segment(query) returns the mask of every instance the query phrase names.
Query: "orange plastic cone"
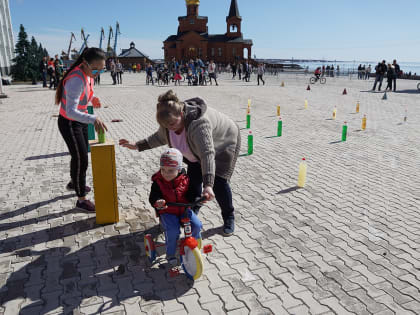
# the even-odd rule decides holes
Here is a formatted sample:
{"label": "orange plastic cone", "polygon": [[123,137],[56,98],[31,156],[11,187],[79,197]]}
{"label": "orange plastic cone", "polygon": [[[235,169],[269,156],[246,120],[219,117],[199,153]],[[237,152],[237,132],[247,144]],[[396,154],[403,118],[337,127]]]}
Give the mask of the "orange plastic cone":
{"label": "orange plastic cone", "polygon": [[347,94],[346,88],[345,88],[342,94],[344,95],[348,95]]}

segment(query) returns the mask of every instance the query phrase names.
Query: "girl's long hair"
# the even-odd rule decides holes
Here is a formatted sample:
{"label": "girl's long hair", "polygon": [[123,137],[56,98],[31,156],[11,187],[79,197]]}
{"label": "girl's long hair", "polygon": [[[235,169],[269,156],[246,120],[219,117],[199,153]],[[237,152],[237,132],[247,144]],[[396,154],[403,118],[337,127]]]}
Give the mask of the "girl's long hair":
{"label": "girl's long hair", "polygon": [[86,62],[90,63],[97,60],[105,60],[106,56],[103,50],[99,48],[92,47],[90,48],[85,48],[81,54],[77,59],[66,72],[59,84],[56,91],[55,100],[55,104],[60,104],[63,93],[64,81],[68,74],[76,67],[80,65],[83,61],[88,61]]}

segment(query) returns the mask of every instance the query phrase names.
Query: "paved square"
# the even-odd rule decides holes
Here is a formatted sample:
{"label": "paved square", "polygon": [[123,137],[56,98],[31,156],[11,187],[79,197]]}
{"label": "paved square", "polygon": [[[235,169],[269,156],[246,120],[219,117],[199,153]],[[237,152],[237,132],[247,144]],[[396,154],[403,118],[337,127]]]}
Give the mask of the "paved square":
{"label": "paved square", "polygon": [[[172,87],[181,99],[200,96],[212,107],[227,114],[240,125],[243,138],[242,153],[246,153],[247,135],[245,124],[247,100],[251,98],[252,130],[254,137],[254,155],[240,157],[232,181],[236,219],[235,235],[226,239],[220,235],[222,221],[218,205],[213,201],[199,213],[204,225],[204,241],[214,246],[213,253],[206,256],[203,276],[194,283],[182,275],[171,279],[165,264],[150,265],[146,259],[143,242],[144,233],[159,235],[159,228],[148,200],[152,174],[158,169],[159,148],[140,153],[116,146],[117,179],[121,223],[97,227],[94,216],[81,213],[74,209],[76,199],[74,193],[64,190],[69,178],[69,155],[57,127],[58,107],[53,104],[53,91],[30,85],[5,87],[9,98],[1,100],[0,109],[0,302],[0,314],[324,314],[420,314],[420,156],[419,133],[420,119],[419,94],[415,89],[416,81],[397,81],[399,93],[388,93],[388,100],[382,100],[383,93],[368,92],[374,83],[346,78],[327,78],[327,85],[311,85],[312,91],[305,90],[310,78],[302,75],[282,74],[277,77],[266,75],[266,85],[257,87],[256,82],[231,81],[228,74],[219,77],[220,87]],[[166,91],[168,87],[146,86],[144,74],[123,74],[123,86],[112,86],[110,76],[106,73],[96,91],[104,107],[96,111],[109,127],[108,138],[138,140],[156,131],[155,108],[158,95]],[[303,189],[296,189],[298,165],[303,156],[308,162],[307,186]],[[283,137],[275,137],[277,125],[276,107],[279,103],[283,122]],[[340,142],[343,121],[349,122],[348,142]],[[363,114],[367,114],[367,130],[359,131]],[[337,106],[337,120],[331,120],[333,107]],[[355,114],[356,102],[360,100],[360,114]],[[407,123],[402,121],[407,108]],[[90,169],[87,183],[92,184]],[[349,95],[341,95],[345,87]],[[112,124],[111,119],[123,120]]]}

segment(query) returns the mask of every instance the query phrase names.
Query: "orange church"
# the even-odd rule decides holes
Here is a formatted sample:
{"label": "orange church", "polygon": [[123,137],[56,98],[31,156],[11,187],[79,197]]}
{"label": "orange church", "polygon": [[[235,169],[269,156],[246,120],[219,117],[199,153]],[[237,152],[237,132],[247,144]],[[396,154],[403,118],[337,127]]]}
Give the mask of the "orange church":
{"label": "orange church", "polygon": [[170,62],[174,56],[178,60],[186,60],[198,57],[204,60],[208,60],[212,59],[217,63],[221,63],[225,64],[244,60],[244,51],[246,53],[248,60],[251,60],[251,54],[252,40],[243,38],[241,27],[242,18],[239,14],[237,0],[231,0],[229,14],[226,18],[227,30],[226,34],[216,34],[212,35],[208,34],[208,17],[198,15],[200,0],[186,0],[187,11],[187,15],[178,17],[179,25],[177,35],[170,35],[164,42],[164,53],[165,61]]}

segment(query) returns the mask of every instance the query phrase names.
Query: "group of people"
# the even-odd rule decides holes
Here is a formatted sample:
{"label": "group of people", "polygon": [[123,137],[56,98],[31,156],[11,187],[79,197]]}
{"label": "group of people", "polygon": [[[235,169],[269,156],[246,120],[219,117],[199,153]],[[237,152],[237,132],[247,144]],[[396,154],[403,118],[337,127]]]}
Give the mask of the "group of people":
{"label": "group of people", "polygon": [[[165,203],[176,201],[192,202],[203,196],[208,200],[216,199],[221,209],[223,221],[223,234],[228,237],[234,233],[234,209],[229,181],[233,173],[241,145],[241,137],[238,125],[230,118],[207,105],[203,99],[196,97],[183,101],[179,100],[174,91],[170,90],[158,97],[156,118],[160,128],[149,137],[136,142],[120,139],[119,144],[129,149],[142,151],[166,145],[170,146],[162,153],[159,163],[159,171],[153,175],[150,196],[151,205],[162,210],[159,214],[166,234],[167,258],[170,263],[176,263],[175,252],[177,240],[179,236],[180,216],[180,209],[175,207],[167,207]],[[86,173],[88,165],[88,124],[93,124],[96,130],[104,132],[108,128],[98,116],[87,112],[87,106],[90,102],[100,108],[102,102],[93,94],[93,81],[105,67],[106,54],[100,48],[86,48],[66,73],[57,88],[55,102],[60,105],[58,127],[71,155],[70,174],[71,179],[66,188],[75,191],[77,196],[76,207],[84,211],[95,212],[95,205],[85,197],[92,189],[86,185]],[[193,235],[199,240],[201,223],[197,216],[199,208],[188,214],[191,219]],[[183,161],[187,166],[187,171],[182,171]]]}
{"label": "group of people", "polygon": [[55,54],[55,58],[51,58],[46,56],[44,56],[39,65],[39,69],[42,79],[43,83],[43,87],[47,87],[47,77],[49,77],[49,88],[52,89],[52,88],[56,89],[59,83],[62,78],[64,72],[63,63],[59,56]]}
{"label": "group of people", "polygon": [[359,64],[358,69],[358,79],[361,80],[368,80],[370,76],[372,69],[370,63],[366,68],[366,65],[363,65]]}
{"label": "group of people", "polygon": [[194,59],[190,59],[188,62],[180,63],[174,58],[168,63],[154,67],[149,63],[146,67],[146,84],[154,83],[153,72],[155,71],[157,75],[156,80],[157,78],[158,83],[162,83],[168,85],[170,81],[173,81],[175,85],[180,85],[182,81],[187,80],[189,86],[206,85],[209,83],[212,85],[214,80],[215,84],[218,85],[217,78],[217,67],[213,59],[205,63],[198,57]]}
{"label": "group of people", "polygon": [[[110,59],[109,62],[109,67],[111,76],[113,81],[113,85],[122,84],[122,81],[123,67],[119,60],[117,59]],[[94,83],[100,84],[100,73],[96,79],[99,81]]]}
{"label": "group of people", "polygon": [[233,63],[229,65],[228,66],[229,69],[229,66],[232,72],[232,79],[235,79],[237,74],[238,74],[238,79],[243,81],[248,82],[250,81],[251,73],[253,72],[253,68],[252,63],[251,65],[248,60],[243,62]]}
{"label": "group of people", "polygon": [[382,60],[384,61],[378,63],[378,64],[375,68],[375,81],[373,86],[372,91],[375,91],[378,82],[379,82],[378,91],[381,91],[382,83],[385,76],[386,74],[387,80],[387,84],[386,91],[396,91],[396,82],[397,78],[401,75],[401,70],[399,65],[398,65],[396,60],[394,59],[392,64],[388,63],[387,65],[385,60]]}

